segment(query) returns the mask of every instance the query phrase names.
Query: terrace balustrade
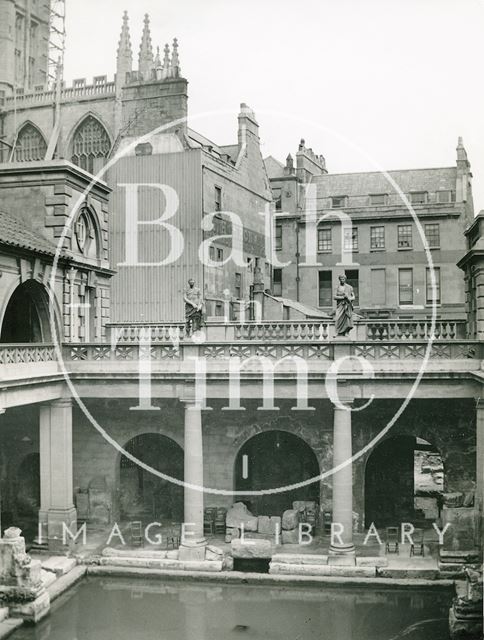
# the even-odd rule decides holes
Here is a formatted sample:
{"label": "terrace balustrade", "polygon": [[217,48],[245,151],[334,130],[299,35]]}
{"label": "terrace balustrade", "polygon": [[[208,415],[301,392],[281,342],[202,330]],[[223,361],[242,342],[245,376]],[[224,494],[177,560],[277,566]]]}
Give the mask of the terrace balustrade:
{"label": "terrace balustrade", "polygon": [[483,347],[479,341],[464,339],[465,323],[460,321],[437,321],[431,344],[431,323],[420,321],[384,321],[359,322],[350,338],[335,337],[333,322],[310,322],[210,323],[194,339],[186,336],[184,324],[149,324],[111,325],[109,338],[101,343],[70,342],[55,346],[51,344],[0,344],[0,380],[4,382],[81,370],[88,373],[103,370],[103,363],[113,363],[103,373],[124,368],[131,369],[145,357],[148,349],[154,369],[163,370],[164,363],[186,363],[195,357],[205,359],[212,366],[227,364],[234,358],[245,360],[256,357],[265,357],[274,361],[289,357],[303,358],[312,369],[325,362],[328,367],[335,359],[345,356],[355,356],[383,366],[396,366],[400,361],[419,365],[427,356],[432,363],[440,362],[445,370],[452,371],[451,361],[459,361],[465,369],[484,356]]}

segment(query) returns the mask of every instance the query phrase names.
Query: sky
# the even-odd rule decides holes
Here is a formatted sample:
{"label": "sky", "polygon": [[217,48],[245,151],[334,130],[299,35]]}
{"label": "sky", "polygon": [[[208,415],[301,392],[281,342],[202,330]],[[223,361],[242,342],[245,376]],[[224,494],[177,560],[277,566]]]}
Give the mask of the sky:
{"label": "sky", "polygon": [[123,10],[129,11],[132,46],[137,61],[144,13],[150,14],[153,45],[163,45],[178,37],[182,73],[189,82],[189,124],[219,145],[236,143],[237,112],[242,101],[254,109],[259,123],[263,155],[284,160],[289,152],[295,153],[301,137],[317,154],[324,154],[329,172],[368,171],[455,165],[457,137],[462,136],[472,165],[476,212],[484,208],[484,95],[483,66],[484,0],[247,0],[179,0],[170,3],[153,0],[66,0],[67,30],[65,77],[68,84],[75,78],[106,74],[113,77]]}

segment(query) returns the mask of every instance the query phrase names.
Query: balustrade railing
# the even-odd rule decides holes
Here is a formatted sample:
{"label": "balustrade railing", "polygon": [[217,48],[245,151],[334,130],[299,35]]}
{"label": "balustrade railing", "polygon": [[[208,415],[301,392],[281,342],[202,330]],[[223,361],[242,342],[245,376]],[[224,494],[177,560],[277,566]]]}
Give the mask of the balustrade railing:
{"label": "balustrade railing", "polygon": [[46,344],[23,344],[11,345],[13,344],[0,345],[0,365],[25,364],[30,364],[46,362],[56,362],[57,356],[55,346]]}
{"label": "balustrade railing", "polygon": [[[107,82],[103,83],[63,88],[61,95],[61,101],[77,100],[86,97],[91,97],[95,95],[114,95],[115,91],[115,82]],[[33,92],[18,94],[15,96],[6,97],[5,104],[7,108],[13,108],[14,104],[18,108],[23,108],[34,105],[52,103],[55,101],[55,91],[51,90],[43,90]]]}
{"label": "balustrade railing", "polygon": [[[241,323],[233,322],[208,323],[203,329],[206,342],[273,341],[287,341],[324,342],[331,341],[335,336],[334,321],[265,321]],[[416,321],[412,320],[387,320],[375,321],[358,321],[354,329],[348,337],[348,341],[385,341],[428,340],[432,334],[432,323],[427,320]],[[184,323],[169,324],[152,324],[110,325],[112,339],[119,343],[131,343],[150,338],[152,343],[163,342],[180,342],[186,340]],[[465,339],[466,323],[462,320],[439,320],[435,322],[434,340],[444,340]]]}
{"label": "balustrade railing", "polygon": [[[287,356],[297,356],[309,359],[332,359],[334,355],[334,345],[339,344],[339,349],[346,349],[349,354],[376,360],[401,359],[424,359],[431,330],[431,322],[389,321],[358,322],[350,339],[334,340],[334,322],[308,322],[212,323],[204,328],[205,334],[194,339],[186,336],[184,324],[110,325],[110,338],[102,343],[65,343],[62,347],[63,360],[67,362],[126,361],[137,361],[149,341],[153,360],[183,360],[187,349],[208,359],[224,359],[233,357],[250,358],[257,356],[280,358]],[[480,342],[463,339],[465,325],[462,321],[437,321],[435,328],[435,339],[430,354],[431,359],[461,359],[480,358],[482,349]],[[57,361],[57,352],[54,346],[49,344],[0,344],[0,366],[5,367],[23,364],[30,365]]]}
{"label": "balustrade railing", "polygon": [[288,321],[284,322],[270,322],[234,324],[234,340],[259,340],[264,341],[268,340],[283,341],[328,341],[330,337],[330,326],[334,326],[334,323],[324,322],[301,322]]}
{"label": "balustrade railing", "polygon": [[169,343],[177,343],[181,341],[185,338],[185,325],[180,323],[178,324],[143,324],[121,325],[109,325],[111,343],[115,344],[124,343],[136,343],[149,340],[153,343]]}
{"label": "balustrade railing", "polygon": [[[366,337],[368,340],[383,341],[418,340],[428,340],[432,334],[432,323],[427,320],[421,321],[403,320],[368,321],[365,326],[367,331]],[[433,334],[434,340],[446,340],[461,339],[465,337],[466,327],[465,321],[455,320],[439,320],[435,322],[435,329]]]}

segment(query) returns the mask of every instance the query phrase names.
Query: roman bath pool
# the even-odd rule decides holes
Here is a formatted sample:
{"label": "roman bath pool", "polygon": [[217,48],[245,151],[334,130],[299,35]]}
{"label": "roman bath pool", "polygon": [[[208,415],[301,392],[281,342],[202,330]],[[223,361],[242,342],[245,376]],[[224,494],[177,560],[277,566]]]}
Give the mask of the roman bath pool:
{"label": "roman bath pool", "polygon": [[449,590],[435,590],[328,587],[292,587],[263,585],[204,583],[116,578],[89,577],[76,585],[54,602],[50,616],[34,627],[23,626],[10,637],[15,640],[227,640],[240,638],[276,640],[448,640],[447,618],[452,595]]}

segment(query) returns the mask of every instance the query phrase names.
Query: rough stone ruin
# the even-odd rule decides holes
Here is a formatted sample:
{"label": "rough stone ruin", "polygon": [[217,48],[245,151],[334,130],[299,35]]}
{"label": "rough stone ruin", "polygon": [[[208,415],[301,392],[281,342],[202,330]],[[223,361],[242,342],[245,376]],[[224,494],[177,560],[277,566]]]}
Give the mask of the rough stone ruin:
{"label": "rough stone ruin", "polygon": [[466,583],[463,591],[457,588],[457,593],[449,612],[449,622],[450,636],[452,640],[478,640],[482,638],[483,630],[483,575],[482,568],[478,565],[474,565],[465,567]]}
{"label": "rough stone ruin", "polygon": [[50,606],[50,599],[41,579],[41,562],[33,559],[26,553],[25,540],[21,535],[22,531],[14,526],[5,530],[4,535],[0,540],[0,605],[8,607],[10,616],[15,617],[20,617],[29,622],[37,622],[49,612]]}

